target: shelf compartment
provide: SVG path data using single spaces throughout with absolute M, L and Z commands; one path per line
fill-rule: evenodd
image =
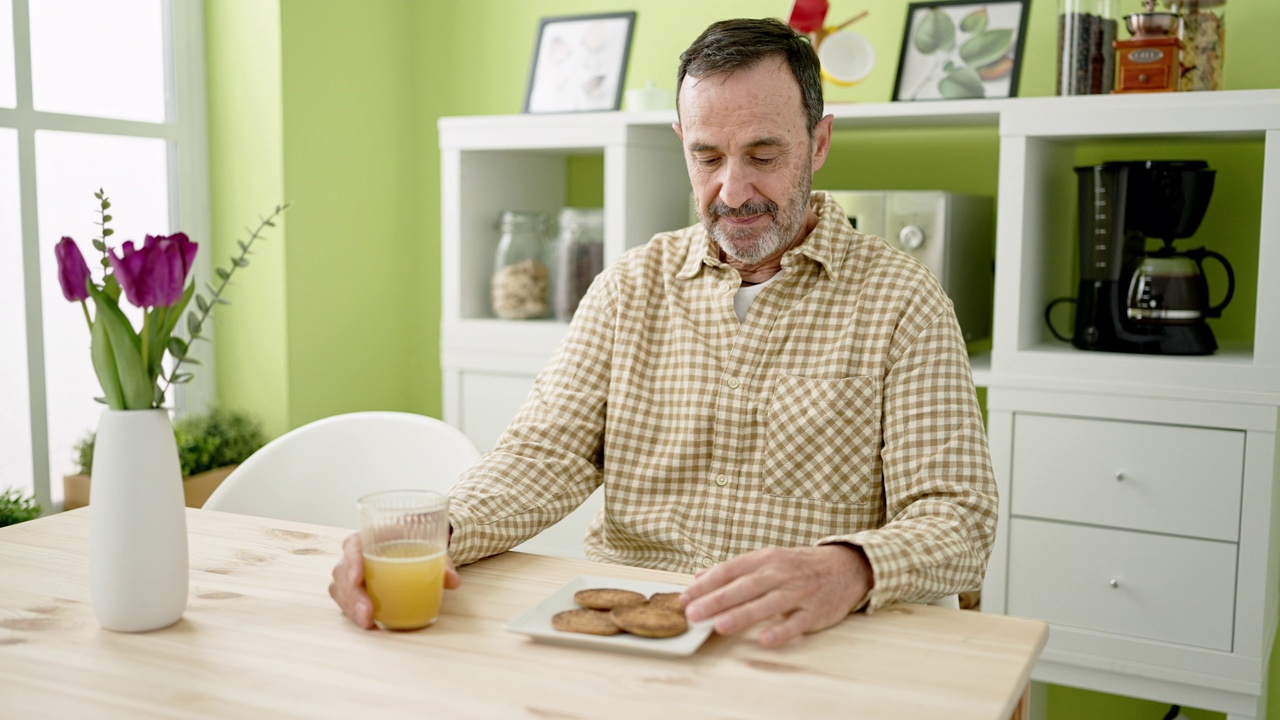
M 1130 387 L 1157 395 L 1175 386 L 1280 394 L 1280 326 L 1262 309 L 1280 307 L 1280 290 L 1261 280 L 1280 272 L 1280 208 L 1261 200 L 1280 185 L 1280 92 L 1227 93 L 1210 103 L 1183 98 L 1088 101 L 1063 114 L 1059 102 L 1032 102 L 1012 108 L 1002 117 L 997 250 L 996 311 L 992 366 L 995 381 L 1034 377 L 1047 381 L 1086 381 Z M 1215 355 L 1178 357 L 1080 351 L 1054 338 L 1043 320 L 1046 306 L 1057 297 L 1075 298 L 1078 273 L 1076 226 L 1076 177 L 1071 167 L 1108 160 L 1167 159 L 1206 159 L 1220 172 L 1215 197 L 1197 237 L 1179 241 L 1179 248 L 1204 246 L 1221 252 L 1237 265 L 1236 296 L 1220 320 L 1209 321 L 1222 347 Z M 1225 280 L 1215 263 L 1205 264 L 1214 301 L 1225 293 Z M 1070 335 L 1072 312 L 1066 308 L 1054 314 L 1060 332 Z M 1235 230 L 1235 236 L 1212 237 L 1217 226 Z M 1176 123 L 1163 116 L 1161 109 L 1174 114 Z M 1226 176 L 1218 165 L 1231 169 Z

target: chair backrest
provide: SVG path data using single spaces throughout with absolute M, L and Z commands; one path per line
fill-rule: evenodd
M 462 432 L 438 419 L 402 412 L 357 412 L 324 418 L 295 429 L 268 443 L 231 473 L 205 503 L 203 508 L 356 529 L 358 525 L 356 501 L 360 496 L 381 490 L 415 488 L 447 491 L 462 472 L 477 462 L 481 454 Z

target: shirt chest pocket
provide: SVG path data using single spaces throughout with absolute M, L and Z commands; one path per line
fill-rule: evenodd
M 833 379 L 818 379 L 787 375 L 780 378 L 769 400 L 763 478 L 764 493 L 783 498 L 800 498 L 832 503 L 860 504 L 866 501 L 868 494 L 881 488 L 881 417 L 880 379 L 868 376 Z

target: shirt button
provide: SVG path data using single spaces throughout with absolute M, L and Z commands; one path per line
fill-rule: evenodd
M 726 475 L 722 474 L 718 474 L 715 478 L 715 483 L 720 486 L 724 486 L 728 484 L 728 479 Z
M 740 386 L 740 382 L 738 378 L 734 377 L 727 378 L 726 385 L 732 389 L 736 389 Z
M 709 557 L 703 557 L 701 560 L 701 565 L 705 568 L 710 568 L 714 563 L 713 559 Z
M 720 283 L 719 288 L 722 292 L 727 292 L 730 288 L 730 283 L 726 281 Z

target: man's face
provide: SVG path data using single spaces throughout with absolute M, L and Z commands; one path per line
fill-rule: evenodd
M 767 58 L 753 67 L 703 78 L 687 76 L 680 90 L 680 120 L 674 128 L 683 142 L 687 166 L 698 211 L 705 227 L 727 256 L 742 263 L 755 264 L 790 244 L 803 231 L 813 172 L 821 166 L 829 149 L 831 117 L 823 118 L 812 140 L 807 132 L 799 86 L 784 59 Z

